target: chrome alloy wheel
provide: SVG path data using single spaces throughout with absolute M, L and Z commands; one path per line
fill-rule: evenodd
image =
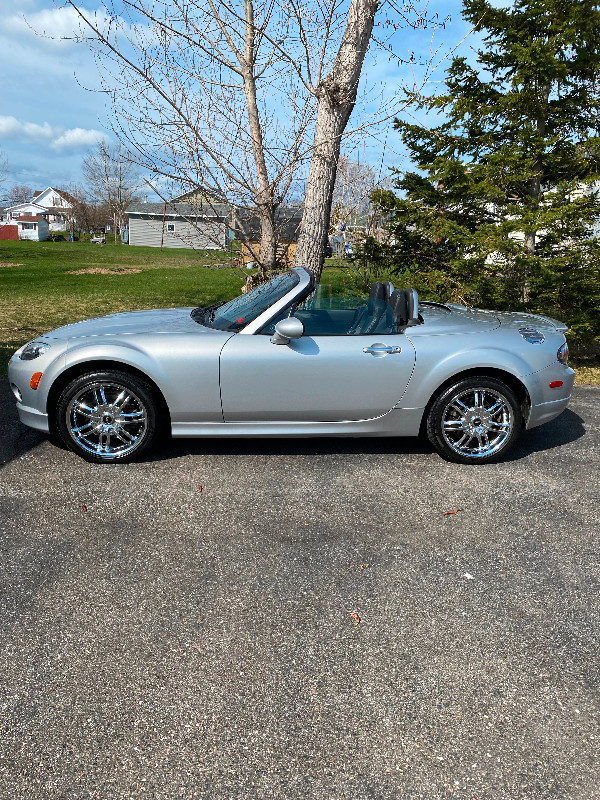
M 515 422 L 511 404 L 501 393 L 488 387 L 477 387 L 461 391 L 450 398 L 446 405 L 442 414 L 442 431 L 445 442 L 455 453 L 472 458 L 482 458 L 491 456 L 500 450 L 513 431 Z
M 111 459 L 125 456 L 135 450 L 143 439 L 148 426 L 148 412 L 142 400 L 130 389 L 118 383 L 99 381 L 95 381 L 81 387 L 70 400 L 67 410 L 66 421 L 68 432 L 77 445 L 89 453 L 101 458 Z

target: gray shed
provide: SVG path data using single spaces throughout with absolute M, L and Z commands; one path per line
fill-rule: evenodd
M 135 201 L 126 210 L 129 217 L 129 244 L 156 247 L 198 249 L 228 249 L 229 218 L 227 206 L 208 205 L 173 201 L 169 203 L 147 203 Z

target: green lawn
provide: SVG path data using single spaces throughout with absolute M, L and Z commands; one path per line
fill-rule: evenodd
M 233 265 L 231 254 L 218 251 L 192 251 L 108 244 L 101 246 L 83 242 L 14 242 L 0 241 L 0 374 L 5 374 L 8 360 L 16 348 L 42 333 L 70 322 L 114 312 L 151 308 L 208 305 L 238 296 L 246 277 L 245 271 Z M 328 269 L 335 281 L 340 281 L 341 271 Z M 209 268 L 215 264 L 232 264 L 228 269 Z

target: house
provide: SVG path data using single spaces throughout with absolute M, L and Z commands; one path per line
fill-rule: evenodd
M 76 201 L 71 194 L 64 190 L 58 190 L 48 186 L 45 190 L 35 192 L 31 202 L 46 209 L 49 226 L 51 231 L 63 231 L 67 230 L 67 226 L 72 208 Z
M 4 215 L 3 224 L 14 224 L 21 217 L 46 214 L 48 209 L 32 201 L 21 203 L 5 208 Z
M 229 242 L 229 207 L 223 203 L 213 202 L 192 193 L 189 193 L 168 202 L 132 202 L 126 210 L 129 220 L 129 245 L 168 248 L 207 249 L 227 249 Z
M 13 224 L 22 217 L 45 216 L 48 223 L 50 231 L 65 231 L 74 200 L 68 192 L 49 187 L 44 190 L 35 192 L 31 201 L 17 204 L 4 209 L 4 218 L 0 224 Z

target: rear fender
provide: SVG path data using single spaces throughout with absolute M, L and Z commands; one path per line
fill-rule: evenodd
M 416 347 L 417 352 L 416 363 L 412 378 L 402 399 L 396 406 L 403 408 L 425 408 L 441 387 L 462 373 L 476 371 L 485 374 L 487 370 L 493 370 L 496 378 L 499 371 L 504 373 L 527 389 L 523 376 L 531 372 L 531 365 L 515 354 L 501 348 L 480 347 L 468 348 L 455 352 L 440 360 L 439 351 L 440 340 L 436 337 L 430 337 L 426 343 L 423 338 L 419 338 Z

